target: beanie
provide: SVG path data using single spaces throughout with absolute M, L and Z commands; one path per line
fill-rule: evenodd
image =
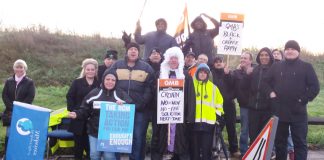
M 162 54 L 159 48 L 157 47 L 153 47 L 150 53 L 150 55 L 155 52 L 159 53 L 161 56 L 162 58 Z
M 130 42 L 127 46 L 126 50 L 127 52 L 130 48 L 134 47 L 138 49 L 139 52 L 140 50 L 140 48 L 138 44 L 133 42 Z
M 113 59 L 117 60 L 118 58 L 117 54 L 118 54 L 116 50 L 107 50 L 107 52 L 104 58 L 107 59 L 105 58 Z
M 288 40 L 290 41 L 286 42 L 285 47 L 284 51 L 285 50 L 289 48 L 292 48 L 298 51 L 299 53 L 300 51 L 300 47 L 298 43 L 299 42 L 297 42 L 294 40 Z

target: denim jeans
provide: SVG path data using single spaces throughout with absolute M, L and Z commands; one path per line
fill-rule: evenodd
M 120 159 L 116 157 L 115 153 L 109 152 L 98 151 L 97 148 L 97 143 L 98 139 L 94 137 L 89 135 L 90 152 L 90 156 L 91 160 L 101 160 L 101 156 L 103 156 L 104 160 L 115 160 Z
M 133 138 L 132 148 L 132 152 L 129 156 L 129 159 L 132 160 L 144 160 L 145 156 L 145 150 L 146 138 L 146 134 L 149 122 L 148 115 L 146 112 L 136 112 L 135 115 L 134 123 Z
M 290 127 L 289 126 L 289 130 L 288 143 L 287 148 L 288 152 L 293 151 L 294 151 L 294 147 L 292 139 Z
M 248 115 L 249 117 L 248 112 L 250 110 L 246 109 L 248 108 L 240 107 L 241 128 L 240 139 L 240 151 L 242 155 L 244 155 L 248 149 L 249 141 L 248 143 L 249 136 L 249 132 L 248 123 L 249 125 L 248 119 Z

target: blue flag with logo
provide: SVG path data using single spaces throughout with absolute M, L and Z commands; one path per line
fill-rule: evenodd
M 100 112 L 99 127 L 98 138 L 97 149 L 100 151 L 114 152 L 127 153 L 131 153 L 132 149 L 133 133 L 134 124 L 135 106 L 134 104 L 128 104 L 118 105 L 115 103 L 99 101 L 94 101 L 94 105 L 100 106 Z
M 18 102 L 14 102 L 13 111 L 10 129 L 6 159 L 23 160 L 32 160 L 30 159 L 37 160 L 44 159 L 44 156 L 46 143 L 50 110 L 46 108 L 39 107 L 34 105 Z

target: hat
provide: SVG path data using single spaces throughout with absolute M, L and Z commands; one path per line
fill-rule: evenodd
M 286 42 L 285 47 L 284 51 L 285 50 L 289 48 L 292 48 L 298 51 L 299 53 L 300 51 L 300 47 L 298 43 L 299 42 L 297 42 L 294 40 L 288 40 L 290 41 Z
M 199 64 L 195 73 L 196 79 L 198 80 L 202 80 L 200 79 L 199 79 L 198 75 L 200 71 L 205 71 L 206 72 L 208 76 L 206 77 L 209 77 L 210 71 L 210 69 L 207 64 L 203 63 L 201 64 Z M 201 81 L 207 81 L 208 79 L 208 78 L 204 80 Z
M 131 48 L 134 47 L 138 49 L 139 52 L 140 50 L 140 48 L 138 44 L 133 42 L 130 42 L 127 46 L 126 52 L 127 51 Z
M 185 57 L 190 56 L 196 57 L 195 53 L 191 51 L 189 51 L 185 56 Z
M 159 18 L 159 20 L 158 18 L 155 22 L 156 27 L 159 22 L 164 22 L 167 27 L 167 23 L 165 19 L 163 18 Z
M 217 55 L 214 59 L 213 63 L 214 61 L 214 63 L 218 61 L 224 62 L 222 61 L 224 60 L 223 56 Z
M 160 54 L 161 56 L 161 52 L 159 48 L 158 47 L 154 47 L 154 49 L 153 47 L 150 53 L 151 54 L 154 52 L 156 52 Z
M 115 50 L 107 50 L 107 52 L 104 58 L 104 59 L 109 58 L 109 59 L 113 59 L 117 60 L 118 59 L 118 55 L 117 57 L 118 52 Z

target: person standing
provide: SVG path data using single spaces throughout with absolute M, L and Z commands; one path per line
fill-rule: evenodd
M 192 50 L 196 55 L 197 58 L 199 54 L 205 53 L 208 57 L 208 65 L 212 65 L 213 60 L 216 54 L 214 44 L 214 40 L 213 40 L 219 33 L 219 22 L 215 19 L 211 17 L 204 13 L 203 12 L 200 16 L 196 17 L 192 23 L 191 22 L 191 27 L 194 31 L 188 36 L 190 37 L 186 40 L 185 45 L 182 51 L 186 54 L 190 51 L 190 47 Z M 207 25 L 203 19 L 203 16 L 207 18 L 214 24 L 214 28 L 212 29 L 207 29 Z
M 121 89 L 125 91 L 133 100 L 135 105 L 135 111 L 134 128 L 133 135 L 132 152 L 129 156 L 129 160 L 143 160 L 145 157 L 144 152 L 146 140 L 146 133 L 148 125 L 148 120 L 146 112 L 148 110 L 147 106 L 152 97 L 152 89 L 154 78 L 154 72 L 151 66 L 144 61 L 140 60 L 139 53 L 140 49 L 138 43 L 130 42 L 127 46 L 126 50 L 127 52 L 124 60 L 119 60 L 114 63 L 108 71 L 115 72 L 117 75 L 118 82 L 116 83 L 116 87 Z
M 95 88 L 87 94 L 82 102 L 81 107 L 73 111 L 68 113 L 68 117 L 77 120 L 87 120 L 87 133 L 89 137 L 90 149 L 90 156 L 91 160 L 101 160 L 101 156 L 105 160 L 119 160 L 119 154 L 117 153 L 99 151 L 97 150 L 98 138 L 99 119 L 100 115 L 100 109 L 94 108 L 93 101 L 103 101 L 114 102 L 121 106 L 124 103 L 130 104 L 133 103 L 132 99 L 128 96 L 126 92 L 116 88 L 116 82 L 118 81 L 116 73 L 105 71 L 103 75 L 103 79 L 100 88 Z
M 99 64 L 98 71 L 98 75 L 97 73 L 99 84 L 102 82 L 102 76 L 105 71 L 112 66 L 112 65 L 118 58 L 117 54 L 119 53 L 115 50 L 107 50 L 107 54 L 106 52 L 104 59 L 104 64 L 100 65 Z
M 249 52 L 243 52 L 241 55 L 240 59 L 240 63 L 239 68 L 233 71 L 234 85 L 234 93 L 237 100 L 239 104 L 240 110 L 241 129 L 240 138 L 240 144 L 239 142 L 241 155 L 242 157 L 246 152 L 248 148 L 249 144 L 249 131 L 248 127 L 249 121 L 248 123 L 249 117 L 248 111 L 249 105 L 249 100 L 250 96 L 248 91 L 249 87 L 246 83 L 245 83 L 249 73 L 251 73 L 253 69 L 252 64 L 253 58 L 251 53 Z
M 307 103 L 315 98 L 318 94 L 320 89 L 319 86 L 319 81 L 312 65 L 300 59 L 300 45 L 294 40 L 290 40 L 285 43 L 284 56 L 285 60 L 273 64 L 265 76 L 265 90 L 269 98 L 271 98 L 272 104 L 274 108 L 274 114 L 279 117 L 279 119 L 275 141 L 276 153 L 276 158 L 280 160 L 287 158 L 287 140 L 289 132 L 289 126 L 290 128 L 294 147 L 295 159 L 302 160 L 307 160 L 307 131 L 308 133 Z
M 231 73 L 229 69 L 225 64 L 223 60 L 223 57 L 217 56 L 216 56 L 214 60 L 214 64 L 212 68 L 211 67 L 211 71 L 213 78 L 213 82 L 219 89 L 223 97 L 224 103 L 223 102 L 224 116 L 225 124 L 228 136 L 229 148 L 229 150 L 231 154 L 231 156 L 238 158 L 241 154 L 238 150 L 238 142 L 236 128 L 236 111 L 234 99 L 235 98 L 234 93 L 234 80 Z
M 134 34 L 135 40 L 136 43 L 140 44 L 144 44 L 144 54 L 143 58 L 144 60 L 148 58 L 150 54 L 150 51 L 154 48 L 152 47 L 157 47 L 160 49 L 161 53 L 164 53 L 167 49 L 178 45 L 176 41 L 173 37 L 166 33 L 167 27 L 167 23 L 165 19 L 161 18 L 160 18 L 155 21 L 156 31 L 153 31 L 148 33 L 144 35 L 141 35 L 141 31 L 142 29 L 140 25 L 140 21 L 138 20 L 136 25 L 136 29 Z
M 67 102 L 67 110 L 71 112 L 75 111 L 79 109 L 85 96 L 93 89 L 99 87 L 100 84 L 97 79 L 98 62 L 95 59 L 89 58 L 82 61 L 82 70 L 80 74 L 79 78 L 75 79 L 70 87 L 66 96 Z M 68 131 L 73 133 L 75 145 L 74 146 L 74 153 L 75 159 L 79 160 L 84 159 L 83 156 L 84 150 L 86 154 L 84 158 L 89 159 L 90 157 L 90 149 L 88 136 L 87 131 L 87 123 L 86 119 L 72 119 L 69 126 Z
M 195 118 L 195 122 L 192 126 L 191 131 L 192 137 L 191 148 L 191 152 L 190 150 L 192 160 L 212 160 L 212 153 L 213 137 L 217 119 L 224 114 L 223 107 L 222 108 L 223 102 L 223 98 L 217 86 L 212 83 L 209 79 L 210 74 L 210 70 L 207 64 L 203 63 L 197 67 L 197 70 L 193 79 L 195 95 L 196 95 Z

